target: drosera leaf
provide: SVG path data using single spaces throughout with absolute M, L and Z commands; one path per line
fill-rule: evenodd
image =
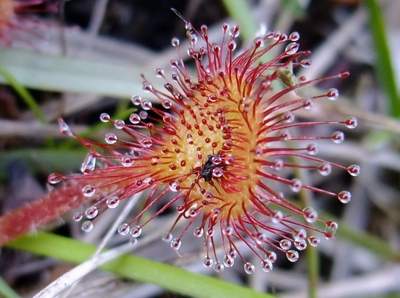
M 157 262 L 131 255 L 124 255 L 102 267 L 102 269 L 114 273 L 123 277 L 146 283 L 152 283 L 168 290 L 192 297 L 205 298 L 219 298 L 223 297 L 238 298 L 252 297 L 253 298 L 273 298 L 273 295 L 256 292 L 248 288 L 242 287 L 214 278 L 187 271 L 170 265 Z M 40 232 L 34 235 L 28 235 L 7 244 L 8 247 L 30 252 L 39 255 L 51 257 L 68 262 L 77 264 L 86 260 L 92 256 L 96 249 L 94 245 L 84 243 L 79 241 L 49 233 Z
M 114 65 L 81 59 L 74 57 L 67 57 L 43 54 L 26 50 L 14 49 L 0 49 L 0 64 L 5 69 L 21 84 L 27 87 L 35 89 L 52 91 L 89 93 L 106 96 L 112 96 L 125 98 L 129 98 L 134 94 L 143 94 L 143 90 L 141 84 L 136 83 L 140 77 L 139 70 L 131 66 Z M 0 77 L 0 82 L 5 82 L 7 81 Z

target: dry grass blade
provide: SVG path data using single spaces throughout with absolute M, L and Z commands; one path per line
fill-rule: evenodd
M 67 289 L 76 282 L 92 271 L 105 264 L 115 259 L 133 249 L 130 244 L 125 244 L 121 246 L 100 254 L 77 266 L 75 268 L 64 274 L 33 297 L 36 298 L 50 298 L 55 297 Z

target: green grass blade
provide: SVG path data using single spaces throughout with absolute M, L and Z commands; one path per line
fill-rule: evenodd
M 142 85 L 137 83 L 140 79 L 140 72 L 132 66 L 118 65 L 113 65 L 76 58 L 60 56 L 55 56 L 42 54 L 25 50 L 12 49 L 0 49 L 0 64 L 12 74 L 20 84 L 34 89 L 63 92 L 71 92 L 88 93 L 106 96 L 113 96 L 127 98 L 134 94 L 143 94 Z M 0 82 L 6 82 L 0 78 Z
M 379 3 L 375 0 L 368 0 L 365 2 L 369 13 L 370 26 L 375 47 L 376 53 L 376 60 L 375 64 L 379 80 L 386 95 L 389 102 L 392 116 L 400 117 L 400 96 L 396 81 L 396 76 L 393 65 L 385 26 L 384 17 Z
M 10 288 L 6 282 L 0 277 L 0 297 L 9 298 L 20 298 L 20 297 L 14 290 Z
M 0 64 L 0 76 L 2 76 L 6 83 L 10 85 L 14 90 L 21 98 L 29 108 L 37 119 L 41 122 L 43 123 L 47 122 L 44 114 L 39 105 L 32 96 L 26 88 L 18 82 L 18 81 L 7 69 L 3 67 L 1 63 Z
M 125 255 L 105 265 L 102 269 L 112 272 L 120 276 L 142 282 L 155 284 L 168 290 L 192 297 L 205 298 L 221 298 L 225 297 L 234 298 L 272 298 L 272 295 L 259 293 L 247 288 L 242 287 L 214 278 L 194 273 L 166 264 L 156 262 L 143 258 L 130 255 Z M 75 263 L 80 263 L 88 259 L 95 252 L 96 246 L 92 245 L 68 238 L 48 233 L 38 233 L 35 235 L 29 235 L 12 242 L 7 245 L 8 247 L 22 250 L 36 254 L 51 257 L 68 262 Z

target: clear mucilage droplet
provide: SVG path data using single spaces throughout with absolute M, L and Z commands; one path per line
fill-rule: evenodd
M 208 256 L 204 258 L 203 263 L 204 267 L 209 268 L 211 268 L 213 264 L 213 260 L 209 257 Z
M 299 258 L 299 253 L 297 251 L 293 250 L 288 250 L 286 253 L 286 255 L 287 259 L 291 262 L 296 262 Z
M 119 204 L 119 202 L 120 202 L 118 197 L 117 196 L 113 196 L 111 197 L 106 200 L 106 204 L 108 208 L 112 209 L 116 208 Z
M 170 243 L 171 248 L 173 248 L 175 250 L 179 250 L 182 244 L 182 241 L 179 239 L 172 239 Z
M 311 207 L 307 207 L 302 210 L 303 212 L 304 219 L 309 223 L 314 223 L 318 219 L 318 215 L 316 211 Z
M 339 91 L 335 88 L 332 88 L 328 90 L 327 95 L 328 99 L 331 100 L 335 100 L 337 99 L 339 95 Z
M 273 264 L 270 260 L 266 259 L 261 262 L 261 267 L 264 272 L 269 272 L 273 270 Z
M 85 214 L 86 218 L 90 219 L 94 219 L 99 213 L 99 211 L 97 207 L 95 206 L 91 206 L 85 210 Z
M 284 250 L 289 250 L 292 245 L 292 242 L 290 240 L 286 239 L 282 239 L 281 241 L 280 239 L 279 246 Z
M 81 226 L 81 230 L 85 232 L 91 232 L 89 231 L 93 230 L 94 226 L 92 222 L 93 221 L 87 220 L 83 222 Z
M 351 197 L 352 197 L 350 192 L 348 191 L 343 191 L 339 192 L 337 196 L 338 200 L 344 204 L 346 204 L 350 202 L 351 201 Z
M 130 231 L 130 227 L 128 223 L 123 223 L 120 225 L 119 226 L 117 230 L 118 234 L 123 235 L 121 236 L 126 236 L 128 235 Z
M 339 144 L 343 143 L 344 139 L 344 133 L 340 131 L 335 131 L 335 132 L 331 134 L 331 139 L 334 143 Z
M 218 262 L 215 263 L 213 268 L 215 272 L 222 272 L 224 269 L 224 265 L 222 263 Z
M 255 266 L 251 263 L 250 262 L 246 262 L 243 267 L 245 272 L 245 273 L 249 275 L 254 274 L 255 270 Z
M 359 175 L 361 170 L 359 165 L 354 164 L 349 166 L 346 169 L 348 173 L 352 176 L 357 176 Z
M 118 139 L 116 135 L 117 134 L 111 133 L 106 133 L 104 138 L 106 143 L 112 145 L 110 144 L 114 144 L 116 143 Z
M 110 115 L 107 113 L 101 113 L 99 117 L 101 122 L 106 123 L 110 121 L 111 119 Z
M 49 175 L 47 180 L 49 184 L 54 185 L 55 185 L 61 182 L 64 178 L 63 176 L 57 173 L 52 173 Z
M 96 190 L 94 186 L 89 184 L 84 186 L 83 186 L 81 191 L 82 191 L 83 196 L 87 197 L 88 198 L 92 197 L 95 193 Z
M 302 186 L 302 182 L 298 179 L 292 179 L 290 187 L 293 192 L 299 192 L 301 190 Z
M 130 235 L 134 238 L 137 238 L 141 236 L 142 232 L 142 227 L 138 225 L 131 227 L 130 231 Z
M 233 258 L 229 255 L 225 255 L 223 260 L 223 264 L 228 268 L 233 267 L 234 263 L 234 258 Z
M 87 154 L 81 165 L 81 169 L 80 167 L 81 173 L 86 174 L 95 170 L 96 164 L 96 158 L 93 154 L 89 153 L 90 154 Z

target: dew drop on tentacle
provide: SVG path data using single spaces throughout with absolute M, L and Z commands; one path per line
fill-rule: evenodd
M 296 262 L 299 258 L 299 253 L 295 250 L 288 250 L 286 253 L 286 255 L 287 259 L 291 262 Z
M 315 247 L 317 247 L 319 245 L 320 241 L 317 237 L 313 236 L 309 236 L 307 239 L 308 242 L 310 246 Z
M 289 34 L 288 39 L 293 42 L 297 42 L 300 38 L 300 34 L 297 32 L 293 32 Z
M 279 245 L 282 249 L 283 250 L 289 250 L 292 245 L 292 242 L 290 240 L 286 239 L 282 239 L 281 241 L 280 239 Z
M 72 132 L 72 131 L 69 126 L 63 119 L 59 118 L 58 121 L 59 131 L 64 135 L 69 137 L 73 137 L 74 136 Z
M 84 196 L 88 198 L 92 197 L 95 194 L 96 190 L 94 186 L 89 184 L 88 184 L 84 186 L 83 186 L 81 191 L 82 191 L 83 196 Z
M 116 143 L 118 139 L 116 135 L 117 134 L 111 133 L 106 133 L 104 138 L 106 143 L 112 145 L 110 144 L 114 144 Z
M 140 237 L 142 233 L 142 227 L 138 225 L 137 225 L 130 227 L 130 233 L 131 237 L 136 238 Z
M 86 174 L 91 172 L 95 170 L 96 164 L 96 158 L 93 154 L 89 153 L 88 153 L 82 163 L 81 166 L 80 171 L 81 169 L 81 173 Z
M 268 259 L 266 259 L 261 262 L 261 267 L 264 272 L 269 272 L 273 270 L 273 263 Z
M 348 173 L 352 176 L 358 176 L 360 174 L 360 170 L 361 170 L 359 165 L 354 164 L 349 166 L 346 169 Z
M 143 110 L 148 111 L 152 109 L 152 102 L 149 100 L 144 100 L 141 105 L 143 109 Z
M 234 258 L 233 258 L 229 255 L 225 255 L 223 261 L 224 266 L 228 268 L 233 267 L 234 263 Z
M 277 211 L 273 214 L 272 221 L 272 222 L 276 224 L 280 222 L 283 218 L 283 213 L 281 211 Z
M 295 42 L 292 42 L 290 43 L 286 46 L 285 51 L 287 55 L 291 55 L 296 54 L 299 49 L 299 44 Z
M 76 222 L 80 222 L 83 218 L 83 216 L 82 212 L 77 212 L 73 214 L 72 220 Z
M 243 266 L 244 270 L 246 274 L 250 275 L 255 273 L 255 267 L 252 263 L 248 262 L 246 262 Z
M 86 209 L 84 215 L 85 213 L 86 218 L 90 219 L 94 219 L 99 213 L 99 211 L 97 207 L 95 206 L 91 206 Z
M 217 272 L 221 272 L 225 269 L 224 265 L 220 262 L 216 262 L 213 267 L 214 271 Z
M 290 186 L 291 190 L 294 192 L 299 192 L 301 190 L 302 186 L 302 182 L 298 179 L 292 179 Z
M 301 211 L 303 211 L 303 215 L 305 220 L 309 223 L 314 223 L 318 219 L 318 215 L 316 211 L 311 207 L 306 207 Z
M 148 116 L 148 112 L 144 110 L 143 110 L 139 112 L 139 116 L 141 119 L 142 120 L 146 120 Z
M 122 225 L 121 223 L 117 229 L 118 234 L 123 235 L 121 236 L 126 236 L 128 235 L 130 231 L 130 227 L 128 223 L 122 223 Z
M 223 176 L 224 174 L 224 172 L 222 168 L 218 167 L 217 167 L 213 169 L 212 170 L 212 176 L 216 178 L 219 178 Z
M 209 257 L 208 256 L 204 258 L 203 263 L 204 267 L 209 268 L 211 268 L 213 265 L 213 260 Z
M 302 228 L 300 229 L 296 232 L 293 235 L 294 240 L 299 240 L 297 241 L 304 240 L 307 238 L 307 233 L 305 229 Z
M 93 230 L 94 226 L 92 222 L 93 221 L 87 220 L 83 222 L 81 226 L 81 230 L 85 232 L 89 232 Z
M 344 121 L 345 126 L 350 129 L 354 129 L 358 126 L 358 122 L 357 118 L 353 117 Z
M 129 121 L 133 124 L 135 125 L 140 123 L 141 119 L 139 115 L 135 113 L 132 113 L 129 117 Z
M 125 127 L 125 123 L 124 120 L 118 119 L 114 121 L 114 126 L 115 128 L 120 130 L 124 128 Z
M 55 185 L 63 181 L 65 177 L 61 174 L 57 173 L 52 173 L 49 175 L 47 180 L 49 184 L 54 185 Z
M 344 204 L 346 204 L 350 202 L 351 201 L 351 197 L 352 197 L 350 192 L 348 191 L 343 191 L 339 192 L 337 196 L 338 200 Z
M 284 164 L 283 160 L 279 159 L 276 159 L 273 164 L 273 166 L 272 166 L 274 170 L 278 171 L 282 169 L 284 165 Z
M 200 238 L 202 237 L 204 233 L 204 229 L 201 227 L 196 227 L 193 232 L 193 234 L 196 238 Z
M 99 117 L 101 122 L 106 123 L 108 123 L 111 119 L 110 115 L 109 114 L 104 112 L 105 113 L 101 113 Z
M 175 250 L 179 250 L 182 244 L 182 241 L 179 239 L 172 239 L 170 243 L 170 247 L 174 249 Z
M 171 243 L 169 242 L 173 239 L 173 235 L 170 233 L 166 234 L 164 237 L 163 235 L 162 241 L 169 243 Z
M 335 131 L 335 132 L 331 134 L 331 139 L 334 143 L 339 144 L 343 143 L 345 136 L 344 138 L 344 133 L 340 131 Z
M 111 197 L 106 200 L 106 204 L 108 208 L 113 209 L 117 207 L 118 207 L 118 206 L 120 202 L 119 198 L 117 196 L 113 196 Z
M 318 169 L 319 173 L 323 176 L 326 176 L 330 175 L 332 171 L 332 167 L 330 163 L 325 163 L 321 165 Z
M 277 254 L 273 251 L 268 251 L 266 254 L 267 259 L 272 263 L 274 263 L 277 259 Z
M 231 226 L 227 226 L 223 228 L 223 234 L 227 236 L 229 236 L 233 235 L 234 231 L 234 228 Z
M 180 40 L 178 38 L 174 37 L 171 39 L 171 45 L 174 47 L 178 47 L 180 44 Z
M 313 107 L 313 101 L 310 99 L 305 99 L 303 105 L 305 110 L 311 110 Z
M 134 162 L 134 158 L 129 154 L 125 154 L 120 158 L 121 160 L 121 165 L 124 167 L 130 167 L 132 166 Z
M 308 154 L 311 155 L 316 155 L 318 152 L 318 146 L 316 144 L 312 143 L 308 145 L 306 149 Z
M 330 220 L 325 222 L 325 229 L 324 234 L 325 238 L 329 240 L 330 239 L 334 237 L 338 228 L 338 224 L 334 221 L 333 221 Z
M 135 95 L 137 96 L 132 96 L 131 99 L 131 103 L 132 101 L 133 105 L 138 106 L 140 106 L 142 102 L 142 100 L 141 96 L 139 96 Z
M 307 248 L 307 244 L 306 240 L 296 240 L 298 241 L 294 241 L 294 246 L 297 250 L 301 251 L 306 249 Z
M 328 99 L 333 101 L 337 99 L 339 95 L 339 91 L 335 88 L 332 88 L 328 90 L 327 95 Z
M 169 189 L 173 192 L 178 192 L 180 188 L 179 183 L 177 181 L 173 181 L 169 183 Z

